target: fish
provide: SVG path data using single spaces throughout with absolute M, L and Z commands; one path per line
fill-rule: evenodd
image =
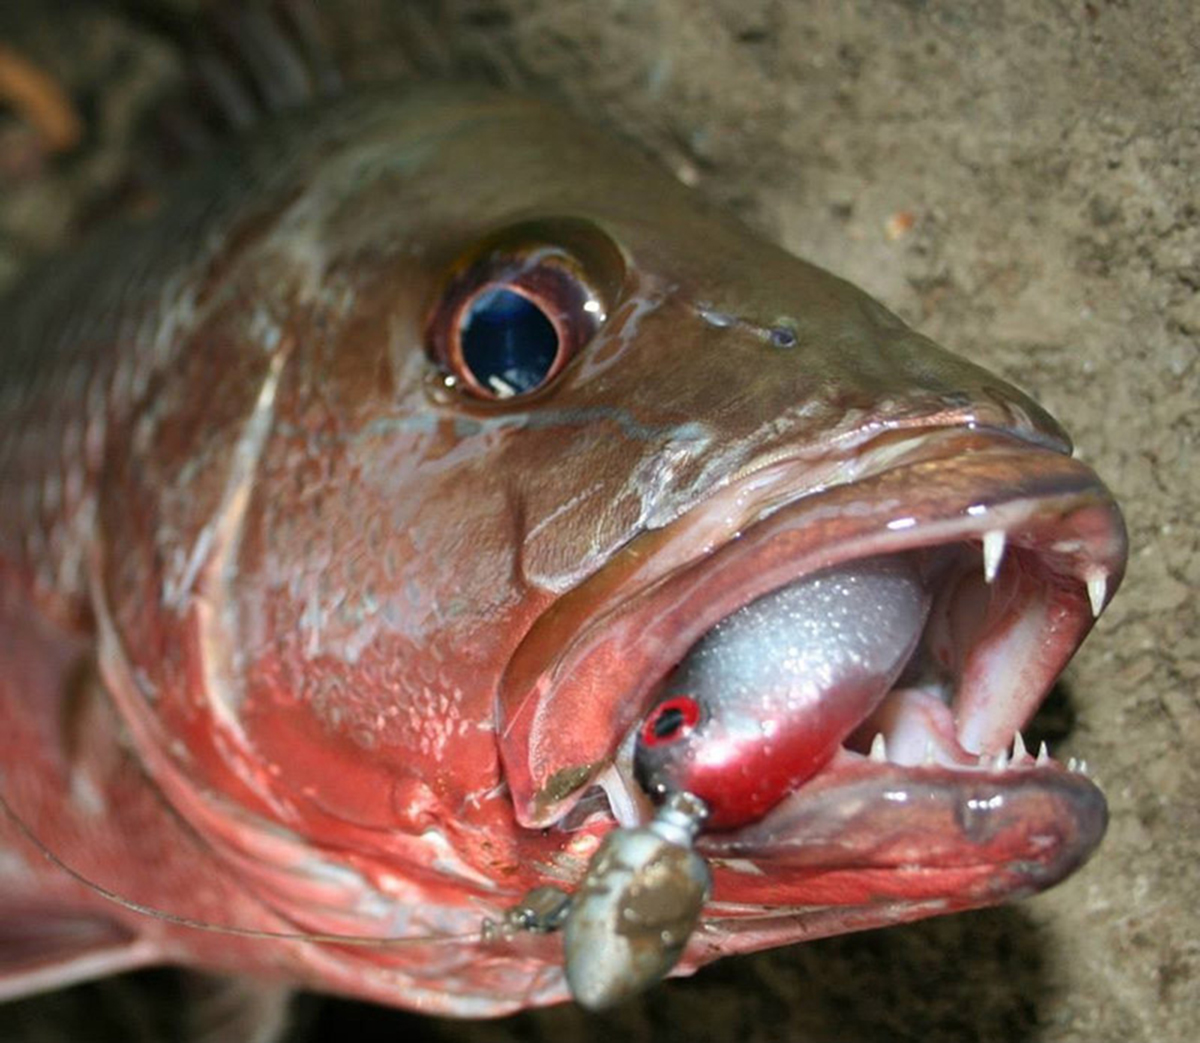
M 0 996 L 6 999 L 161 962 L 459 1017 L 488 1017 L 569 1000 L 560 920 L 608 837 L 632 833 L 699 789 L 715 813 L 684 831 L 701 867 L 696 912 L 665 962 L 684 975 L 720 957 L 995 904 L 1057 884 L 1094 852 L 1107 824 L 1104 796 L 1082 768 L 1026 749 L 1021 732 L 1120 584 L 1128 551 L 1119 506 L 1058 423 L 1024 392 L 918 334 L 866 293 L 750 231 L 632 146 L 577 114 L 486 86 L 361 87 L 261 124 L 192 171 L 150 212 L 132 215 L 42 267 L 0 305 L 0 906 Z M 758 731 L 705 781 L 696 765 L 722 743 L 705 724 L 720 712 Z M 689 755 L 657 764 L 651 754 L 681 729 Z

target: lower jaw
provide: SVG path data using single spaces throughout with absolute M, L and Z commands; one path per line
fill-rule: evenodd
M 1108 818 L 1104 796 L 1087 778 L 1052 763 L 1038 766 L 1034 758 L 1019 758 L 1002 770 L 959 770 L 938 766 L 911 767 L 877 763 L 847 752 L 757 823 L 734 832 L 702 834 L 698 846 L 713 872 L 713 892 L 680 968 L 686 972 L 723 955 L 757 951 L 782 945 L 993 905 L 1052 887 L 1082 865 L 1101 842 Z
M 735 831 L 705 835 L 699 847 L 711 856 L 769 861 L 773 866 L 829 872 L 842 871 L 950 872 L 975 867 L 1007 868 L 1025 875 L 1028 887 L 1048 886 L 1090 855 L 1102 838 L 1107 820 L 1106 802 L 1100 790 L 1082 773 L 1069 771 L 1054 763 L 1040 766 L 1029 756 L 1000 770 L 970 770 L 878 764 L 844 753 L 820 774 L 787 798 L 758 822 Z

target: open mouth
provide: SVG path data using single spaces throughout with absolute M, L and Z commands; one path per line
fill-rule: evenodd
M 805 466 L 803 490 L 787 462 L 728 487 L 703 507 L 640 542 L 540 620 L 513 660 L 505 685 L 503 750 L 519 818 L 527 825 L 571 827 L 644 818 L 649 803 L 631 768 L 631 736 L 672 671 L 750 604 L 766 605 L 746 646 L 761 638 L 761 660 L 774 656 L 772 640 L 788 626 L 785 595 L 820 578 L 902 571 L 921 595 L 888 604 L 893 640 L 879 645 L 875 685 L 845 719 L 831 756 L 749 824 L 705 833 L 700 848 L 720 859 L 769 858 L 773 868 L 1024 865 L 1028 886 L 1046 886 L 1087 856 L 1104 831 L 1104 798 L 1079 771 L 1061 765 L 1044 749 L 1026 749 L 1020 733 L 1120 582 L 1125 558 L 1125 531 L 1114 501 L 1089 468 L 1065 455 L 999 435 L 957 430 L 932 432 L 879 444 L 862 453 L 849 480 Z M 839 609 L 847 618 L 868 617 L 880 594 L 868 581 L 848 590 Z M 747 902 L 755 890 L 753 868 L 743 882 Z

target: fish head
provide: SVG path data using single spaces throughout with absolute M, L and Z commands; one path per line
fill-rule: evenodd
M 265 860 L 262 822 L 305 843 L 290 865 L 290 915 L 307 925 L 370 921 L 371 903 L 420 894 L 431 930 L 450 930 L 539 883 L 576 881 L 603 833 L 649 814 L 651 798 L 633 770 L 633 747 L 670 674 L 720 622 L 769 594 L 858 561 L 909 556 L 927 595 L 903 660 L 823 734 L 821 751 L 791 750 L 808 767 L 785 778 L 767 805 L 716 823 L 700 837 L 716 880 L 702 947 L 689 960 L 995 901 L 1052 883 L 1087 856 L 1104 832 L 1104 799 L 1087 779 L 1029 756 L 995 767 L 1121 580 L 1125 533 L 1114 501 L 1047 413 L 1014 386 L 932 344 L 859 289 L 767 242 L 709 205 L 634 149 L 538 103 L 452 92 L 418 102 L 347 109 L 297 157 L 263 153 L 255 173 L 271 190 L 229 218 L 225 245 L 191 272 L 193 288 L 177 299 L 179 365 L 157 379 L 123 432 L 101 514 L 106 550 L 96 561 L 106 671 L 175 805 L 221 842 Z M 809 706 L 837 706 L 840 687 L 812 691 Z M 870 756 L 874 734 L 886 737 L 888 757 Z M 272 863 L 272 895 L 280 902 L 282 869 Z

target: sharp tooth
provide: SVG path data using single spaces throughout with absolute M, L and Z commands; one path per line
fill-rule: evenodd
M 1012 757 L 1014 762 L 1022 760 L 1028 756 L 1028 752 L 1022 736 L 1018 729 L 1014 734 Z
M 993 770 L 998 771 L 1003 771 L 1007 769 L 1009 762 L 1009 756 L 1007 750 L 1003 749 L 994 755 L 993 762 Z
M 1077 766 L 1079 773 L 1085 776 L 1089 776 L 1088 762 L 1084 759 L 1080 759 Z
M 1087 579 L 1087 590 L 1092 612 L 1094 618 L 1099 616 L 1104 606 L 1107 592 L 1107 576 L 1103 573 L 1095 573 Z
M 1068 759 L 1067 770 L 1072 773 L 1076 773 L 1078 769 L 1078 761 L 1074 756 Z
M 1036 762 L 1037 766 L 1044 766 L 1050 764 L 1050 756 L 1046 742 L 1042 741 L 1039 747 Z
M 924 753 L 924 765 L 931 766 L 936 764 L 934 744 L 932 738 L 927 738 Z
M 879 763 L 887 763 L 887 754 L 886 741 L 882 733 L 877 733 L 872 741 L 869 754 L 869 759 L 874 762 Z
M 1006 544 L 1006 533 L 1002 530 L 992 530 L 984 533 L 983 540 L 983 556 L 985 580 L 989 584 L 993 582 L 997 575 L 1003 558 Z

